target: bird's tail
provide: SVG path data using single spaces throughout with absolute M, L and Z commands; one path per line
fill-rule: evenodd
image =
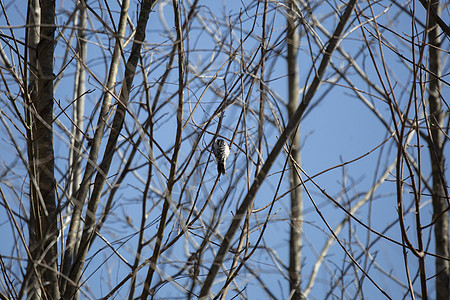
M 217 165 L 219 175 L 220 174 L 225 174 L 226 172 L 225 165 L 225 161 L 220 161 Z

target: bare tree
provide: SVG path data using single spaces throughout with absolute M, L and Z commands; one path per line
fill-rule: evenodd
M 54 175 L 55 164 L 53 136 L 53 111 L 54 79 L 53 68 L 55 22 L 55 1 L 40 1 L 39 43 L 33 49 L 36 53 L 36 68 L 33 75 L 37 77 L 37 86 L 31 82 L 30 88 L 37 89 L 25 97 L 32 96 L 28 108 L 31 112 L 31 133 L 27 142 L 31 145 L 27 148 L 33 152 L 29 156 L 32 173 L 29 173 L 30 183 L 30 224 L 28 228 L 30 232 L 29 257 L 29 266 L 28 271 L 31 275 L 34 290 L 31 294 L 32 298 L 60 299 L 60 295 L 58 282 L 57 259 L 57 247 L 56 240 L 58 235 L 57 216 L 57 205 L 55 196 L 56 188 L 56 183 Z M 30 21 L 34 24 L 32 15 L 36 13 L 36 2 L 30 6 Z M 35 282 L 38 282 L 39 290 L 35 289 Z
M 375 298 L 447 299 L 449 295 L 449 193 L 446 143 L 449 139 L 449 60 L 448 3 L 436 1 L 388 1 L 308 2 L 304 0 L 220 2 L 180 1 L 29 1 L 25 11 L 17 1 L 1 2 L 0 29 L 0 206 L 0 228 L 4 242 L 0 244 L 0 299 L 107 299 L 111 298 L 298 299 L 355 299 Z M 225 174 L 218 174 L 211 147 L 219 137 L 231 145 Z
M 449 195 L 447 189 L 447 182 L 445 173 L 444 138 L 444 130 L 445 112 L 442 103 L 442 84 L 440 80 L 442 67 L 440 46 L 441 42 L 440 29 L 437 22 L 434 18 L 430 17 L 428 19 L 430 31 L 428 35 L 429 45 L 429 95 L 428 99 L 429 109 L 429 117 L 427 121 L 428 138 L 432 173 L 432 198 L 434 211 L 433 216 L 436 253 L 439 257 L 436 257 L 436 299 L 450 299 L 450 266 L 449 261 L 443 258 L 450 257 L 449 228 Z M 431 1 L 427 6 L 428 15 L 431 16 L 430 10 L 435 11 L 439 17 L 439 1 Z
M 301 237 L 302 231 L 302 227 L 303 203 L 301 189 L 301 180 L 296 171 L 296 164 L 301 165 L 300 146 L 300 132 L 298 128 L 291 137 L 291 146 L 290 154 L 292 161 L 290 162 L 291 210 L 291 215 L 290 219 L 292 223 L 290 231 L 289 260 L 290 294 L 292 294 L 292 299 L 302 299 L 301 282 L 301 255 L 302 241 Z M 300 96 L 299 90 L 298 51 L 300 37 L 299 30 L 301 16 L 299 16 L 298 5 L 295 5 L 293 1 L 287 1 L 288 10 L 286 15 L 287 21 L 287 44 L 288 82 L 289 95 L 288 104 L 288 114 L 291 119 L 299 102 Z

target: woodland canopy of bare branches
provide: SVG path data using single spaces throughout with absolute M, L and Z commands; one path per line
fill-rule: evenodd
M 434 0 L 382 1 L 215 1 L 181 0 L 99 1 L 0 0 L 0 235 L 0 299 L 385 299 L 450 299 L 449 189 L 448 183 L 450 66 L 449 2 Z M 219 137 L 231 146 L 225 174 L 219 175 L 211 148 Z

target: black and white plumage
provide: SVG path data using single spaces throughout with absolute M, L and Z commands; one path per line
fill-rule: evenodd
M 219 175 L 224 174 L 226 173 L 226 169 L 225 167 L 226 161 L 230 153 L 229 145 L 222 139 L 216 139 L 213 145 L 212 149 L 216 159 L 217 165 L 217 167 Z

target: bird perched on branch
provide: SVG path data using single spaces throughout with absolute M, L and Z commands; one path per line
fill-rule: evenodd
M 217 167 L 219 175 L 224 174 L 226 173 L 225 164 L 230 152 L 229 145 L 222 139 L 216 139 L 213 145 L 212 149 L 216 159 L 217 165 Z

